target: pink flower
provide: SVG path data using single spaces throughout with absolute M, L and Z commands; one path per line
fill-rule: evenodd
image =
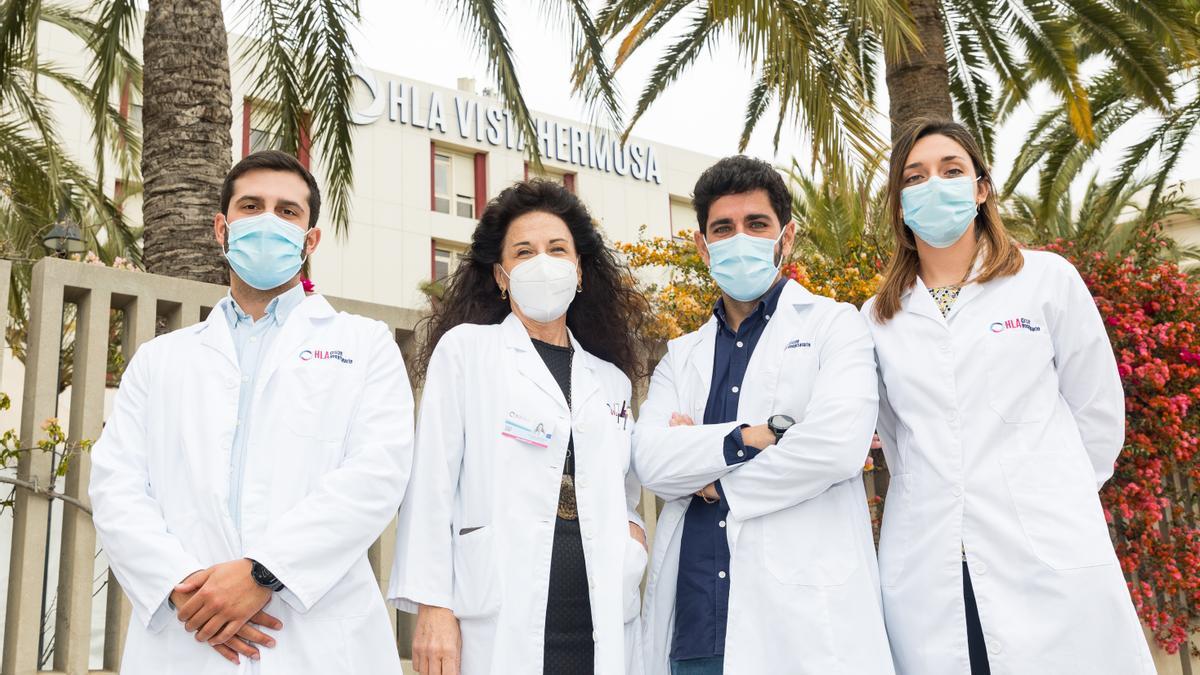
M 301 282 L 303 289 L 305 293 L 313 293 L 315 288 L 315 284 L 310 279 L 305 277 L 301 277 Z

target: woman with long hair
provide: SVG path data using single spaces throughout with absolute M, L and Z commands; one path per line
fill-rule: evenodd
M 640 340 L 649 315 L 649 306 L 603 239 L 582 201 L 557 183 L 533 179 L 505 189 L 484 210 L 463 263 L 448 280 L 439 310 L 424 325 L 414 371 L 423 381 L 412 480 L 401 513 L 389 596 L 400 609 L 418 613 L 413 643 L 413 665 L 421 674 L 603 673 L 640 672 L 639 638 L 640 582 L 646 562 L 645 534 L 636 510 L 641 489 L 629 469 L 631 431 L 631 382 L 644 361 Z
M 977 143 L 962 125 L 948 121 L 920 120 L 898 138 L 889 161 L 888 208 L 897 244 L 879 294 L 863 307 L 874 338 L 881 383 L 879 431 L 891 476 L 880 540 L 879 562 L 887 627 L 897 669 L 902 675 L 947 675 L 1001 673 L 1087 673 L 1091 675 L 1142 675 L 1154 672 L 1148 648 L 1115 554 L 1097 492 L 1112 473 L 1124 434 L 1124 399 L 1113 352 L 1095 303 L 1075 267 L 1054 253 L 1021 249 L 1001 224 L 993 179 Z

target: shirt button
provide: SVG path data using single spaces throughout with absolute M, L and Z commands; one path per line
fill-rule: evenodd
M 249 342 L 256 342 L 257 340 L 257 336 L 252 336 L 249 338 Z
M 766 314 L 765 317 L 766 320 L 768 320 L 772 317 L 771 316 L 770 314 Z
M 725 571 L 719 571 L 718 573 L 718 577 L 722 579 L 726 578 L 727 575 Z
M 726 527 L 726 522 L 725 520 L 721 520 L 720 522 L 719 520 L 719 527 L 724 528 Z
M 940 351 L 945 352 L 949 352 L 950 350 L 950 345 L 947 343 L 942 343 L 939 347 Z
M 736 345 L 739 348 L 741 348 L 745 345 L 744 344 L 742 341 L 738 341 L 737 340 Z
M 737 453 L 737 456 L 740 457 L 744 456 L 744 451 L 739 450 Z
M 249 376 L 243 376 L 241 381 L 244 383 L 245 383 L 249 382 L 250 378 Z
M 737 386 L 733 386 L 731 389 L 732 393 L 738 393 L 739 391 L 739 387 Z

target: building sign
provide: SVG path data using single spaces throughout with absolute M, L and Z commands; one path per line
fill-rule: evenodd
M 353 75 L 367 87 L 368 102 L 351 111 L 351 121 L 357 125 L 371 125 L 386 117 L 387 121 L 463 139 L 524 152 L 526 140 L 523 131 L 517 127 L 511 113 L 496 101 L 482 100 L 459 93 L 449 100 L 441 90 L 426 90 L 400 80 L 390 79 L 383 83 L 372 73 L 359 65 Z M 661 185 L 661 174 L 653 146 L 630 142 L 622 147 L 618 134 L 610 131 L 559 123 L 552 120 L 535 118 L 536 140 L 541 157 Z

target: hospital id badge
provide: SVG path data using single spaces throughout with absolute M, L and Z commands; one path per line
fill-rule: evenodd
M 509 412 L 504 422 L 504 428 L 500 436 L 512 439 L 525 444 L 541 448 L 548 448 L 552 435 L 546 432 L 545 425 L 541 423 L 534 423 L 524 418 L 515 412 Z

